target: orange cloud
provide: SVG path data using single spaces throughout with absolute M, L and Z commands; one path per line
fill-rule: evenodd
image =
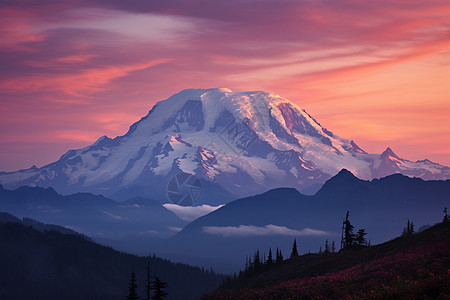
M 18 51 L 32 51 L 31 47 L 24 46 L 23 43 L 36 42 L 41 41 L 45 39 L 45 34 L 35 31 L 30 23 L 26 21 L 27 16 L 28 17 L 32 15 L 24 11 L 20 12 L 14 10 L 6 9 L 0 9 L 0 48 Z
M 60 91 L 69 95 L 82 97 L 86 94 L 99 92 L 107 88 L 106 85 L 115 79 L 126 76 L 132 72 L 156 66 L 171 61 L 170 59 L 160 59 L 147 62 L 130 65 L 109 66 L 101 68 L 94 68 L 81 71 L 79 74 L 67 74 L 45 75 L 43 74 L 31 76 L 25 76 L 21 78 L 17 78 L 0 83 L 0 87 L 5 91 L 14 92 L 26 90 L 30 91 Z

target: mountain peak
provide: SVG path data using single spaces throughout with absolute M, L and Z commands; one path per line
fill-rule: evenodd
M 328 182 L 336 182 L 340 184 L 344 182 L 360 181 L 361 180 L 357 177 L 350 171 L 344 168 L 343 168 L 334 176 L 328 180 L 325 184 Z
M 102 136 L 95 141 L 91 146 L 91 147 L 99 145 L 100 143 L 106 140 L 110 140 L 110 138 L 105 135 Z
M 384 159 L 385 158 L 389 157 L 394 158 L 401 160 L 402 159 L 398 157 L 390 147 L 387 147 L 385 151 L 379 156 Z
M 356 176 L 350 171 L 345 168 L 341 169 L 335 177 L 337 176 L 341 177 L 345 177 L 344 176 L 348 178 L 356 178 Z
M 362 180 L 357 177 L 351 172 L 343 167 L 337 174 L 326 181 L 322 187 L 315 195 L 326 195 L 330 193 L 340 192 L 346 190 L 359 184 Z

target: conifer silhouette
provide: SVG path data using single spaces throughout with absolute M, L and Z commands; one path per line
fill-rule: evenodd
M 163 300 L 168 294 L 164 289 L 168 288 L 167 287 L 167 283 L 161 281 L 159 277 L 155 277 L 155 279 L 152 286 L 154 293 L 153 299 L 156 300 Z
M 128 289 L 128 296 L 125 298 L 128 300 L 139 300 L 139 298 L 137 294 L 137 282 L 136 278 L 135 273 L 136 272 L 132 271 L 131 277 Z
M 367 241 L 365 237 L 367 233 L 366 234 L 365 229 L 359 229 L 356 235 L 355 241 L 357 245 L 363 246 L 367 245 Z
M 269 248 L 269 252 L 268 257 L 266 263 L 268 265 L 272 265 L 274 261 L 273 262 L 273 258 L 271 248 Z
M 407 225 L 408 226 L 403 229 L 402 237 L 403 236 L 412 235 L 414 232 L 414 226 L 413 222 L 408 219 Z
M 354 244 L 354 236 L 353 231 L 354 227 L 349 220 L 349 211 L 347 211 L 346 216 L 343 222 L 342 232 L 341 245 L 341 249 L 351 246 Z
M 276 262 L 275 260 L 276 264 L 278 264 L 284 261 L 284 260 L 281 250 L 280 251 L 277 247 Z
M 296 239 L 294 239 L 294 241 L 291 254 L 290 257 L 290 258 L 297 257 L 299 254 L 298 253 Z
M 330 254 L 330 247 L 329 249 L 328 238 L 325 242 L 325 248 L 324 253 L 328 254 L 329 252 Z

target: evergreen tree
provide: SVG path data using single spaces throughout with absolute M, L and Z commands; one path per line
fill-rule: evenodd
M 367 241 L 365 237 L 367 233 L 366 234 L 365 229 L 359 229 L 356 236 L 355 240 L 357 245 L 363 246 L 367 244 Z
M 239 272 L 238 279 L 242 279 L 243 277 L 243 273 L 241 269 Z
M 284 259 L 282 254 L 281 249 L 280 251 L 277 247 L 276 261 L 274 262 L 277 264 L 282 263 Z
M 407 226 L 407 227 L 403 229 L 402 237 L 403 236 L 405 236 L 410 235 L 414 233 L 414 226 L 413 222 L 408 219 Z
M 259 265 L 261 262 L 260 258 L 260 254 L 259 249 L 258 249 L 255 254 L 254 256 L 254 260 L 253 260 L 255 265 Z
M 131 277 L 128 289 L 128 296 L 125 298 L 128 300 L 139 300 L 139 298 L 137 294 L 137 283 L 134 270 L 132 272 Z
M 443 223 L 445 223 L 449 222 L 449 218 L 447 214 L 447 207 L 444 207 L 443 213 L 444 213 Z
M 151 283 L 150 268 L 150 264 L 148 261 L 147 268 L 147 272 L 146 289 L 146 300 L 150 300 L 151 287 Z
M 333 239 L 331 249 L 332 249 L 332 253 L 335 253 L 336 250 L 335 246 L 335 242 Z
M 410 225 L 409 219 L 408 218 L 407 227 L 404 228 L 402 234 L 402 236 L 406 236 L 408 233 Z
M 244 273 L 245 271 L 246 273 L 249 269 L 248 258 L 248 256 L 246 256 L 245 265 Z
M 253 264 L 254 270 L 255 272 L 259 272 L 260 270 L 261 262 L 259 248 L 254 255 Z
M 266 263 L 267 265 L 271 265 L 273 264 L 273 260 L 271 248 L 269 248 L 269 252 L 268 257 Z
M 290 257 L 290 258 L 297 257 L 299 255 L 298 252 L 297 248 L 296 239 L 294 239 L 294 241 L 291 254 Z
M 162 281 L 157 277 L 156 276 L 152 286 L 154 293 L 153 299 L 156 300 L 160 300 L 165 299 L 165 297 L 169 294 L 163 289 L 166 289 L 168 284 Z
M 323 251 L 327 254 L 330 253 L 329 245 L 328 242 L 328 238 L 325 242 L 325 250 Z
M 322 247 L 320 246 L 319 250 L 319 254 L 322 254 Z
M 347 211 L 345 219 L 343 222 L 342 234 L 341 243 L 341 248 L 343 248 L 351 246 L 354 244 L 354 236 L 353 231 L 354 227 L 349 220 L 349 211 Z

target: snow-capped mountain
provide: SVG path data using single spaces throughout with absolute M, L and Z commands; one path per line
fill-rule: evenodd
M 400 158 L 389 148 L 380 155 L 366 153 L 354 141 L 339 137 L 320 125 L 313 117 L 293 103 L 275 94 L 263 91 L 243 92 L 233 92 L 228 89 L 191 89 L 183 91 L 157 103 L 146 116 L 132 125 L 126 134 L 113 139 L 103 136 L 90 146 L 76 150 L 70 150 L 57 161 L 41 168 L 33 168 L 7 173 L 0 173 L 0 183 L 9 188 L 25 185 L 51 186 L 61 193 L 84 191 L 125 198 L 138 195 L 167 200 L 166 196 L 168 183 L 176 175 L 182 173 L 192 174 L 200 181 L 203 191 L 200 203 L 222 202 L 231 197 L 249 195 L 276 187 L 294 187 L 300 190 L 307 188 L 315 189 L 343 168 L 350 170 L 358 177 L 366 179 L 397 173 L 428 179 L 450 179 L 450 168 L 426 160 L 414 162 Z

